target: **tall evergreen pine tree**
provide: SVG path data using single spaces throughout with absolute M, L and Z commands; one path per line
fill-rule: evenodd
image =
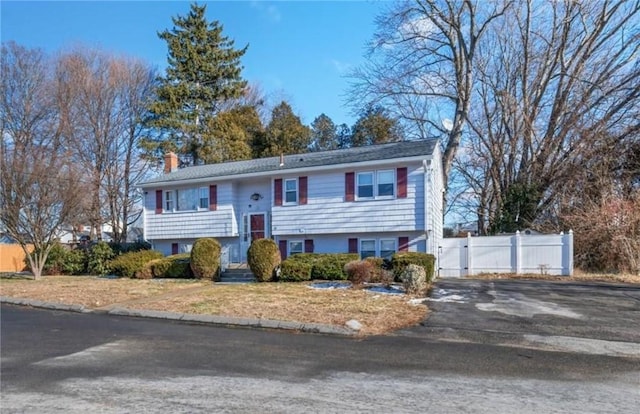
M 203 146 L 216 140 L 210 129 L 211 121 L 221 109 L 221 104 L 229 100 L 240 97 L 248 83 L 242 79 L 240 59 L 246 52 L 248 45 L 241 49 L 234 49 L 234 41 L 222 35 L 223 27 L 218 21 L 208 22 L 205 17 L 206 5 L 200 6 L 193 3 L 187 17 L 179 16 L 172 18 L 174 26 L 172 30 L 165 30 L 157 35 L 168 43 L 168 64 L 165 77 L 161 78 L 156 99 L 150 106 L 151 117 L 150 126 L 158 128 L 162 134 L 150 145 L 152 149 L 163 152 L 171 150 L 189 157 L 194 164 L 198 164 L 201 160 L 200 154 L 208 152 Z

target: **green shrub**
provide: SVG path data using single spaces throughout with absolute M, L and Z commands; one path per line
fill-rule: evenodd
M 131 278 L 135 276 L 138 277 L 137 273 L 143 270 L 147 264 L 153 260 L 159 259 L 163 257 L 163 253 L 153 250 L 142 250 L 144 251 L 132 252 L 123 254 L 111 260 L 109 266 L 112 272 L 118 276 Z M 147 278 L 151 278 L 152 274 L 150 272 Z
M 193 278 L 194 274 L 190 265 L 190 253 L 185 253 L 183 254 L 173 255 L 159 260 L 159 261 L 153 263 L 152 270 L 153 277 L 160 278 Z
M 280 281 L 290 282 L 307 281 L 311 279 L 312 265 L 304 261 L 300 261 L 288 259 L 281 263 L 280 268 L 280 273 L 278 279 Z
M 313 265 L 321 256 L 320 254 L 314 253 L 297 253 L 287 258 L 287 260 L 293 260 L 298 262 L 302 262 Z
M 110 270 L 109 265 L 110 260 L 114 257 L 114 253 L 108 243 L 101 241 L 91 247 L 89 251 L 87 266 L 88 272 L 92 274 L 103 275 L 107 274 Z
M 312 278 L 316 279 L 337 280 L 347 280 L 347 275 L 344 270 L 345 265 L 350 261 L 359 260 L 359 254 L 341 254 L 323 254 L 319 255 L 313 266 L 312 273 Z
M 274 241 L 270 239 L 259 239 L 252 242 L 247 253 L 247 258 L 248 264 L 257 281 L 262 282 L 272 281 L 274 277 L 276 268 L 277 268 L 281 261 L 280 253 L 278 247 Z
M 421 266 L 425 269 L 426 275 L 426 282 L 429 283 L 433 280 L 434 274 L 435 257 L 430 254 L 418 252 L 397 252 L 392 257 L 392 266 L 395 277 L 399 280 L 402 273 L 406 267 L 410 264 Z
M 85 250 L 76 248 L 66 251 L 65 261 L 63 265 L 63 273 L 71 275 L 78 275 L 86 273 L 87 265 L 87 255 Z
M 202 238 L 196 240 L 192 248 L 190 256 L 190 266 L 193 273 L 197 278 L 212 280 L 218 276 L 220 269 L 220 261 L 221 245 L 215 238 Z

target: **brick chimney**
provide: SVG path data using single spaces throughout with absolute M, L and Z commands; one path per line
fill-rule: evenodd
M 178 157 L 174 152 L 170 152 L 164 155 L 164 173 L 167 174 L 177 170 L 178 168 Z

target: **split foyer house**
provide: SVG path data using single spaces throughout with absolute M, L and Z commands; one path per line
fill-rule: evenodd
M 165 155 L 165 174 L 140 184 L 145 193 L 144 224 L 145 238 L 158 250 L 167 255 L 190 251 L 193 241 L 203 237 L 215 237 L 223 245 L 222 264 L 245 262 L 247 250 L 252 240 L 272 237 L 279 246 L 283 258 L 302 252 L 331 253 L 359 253 L 363 258 L 369 256 L 388 257 L 396 251 L 416 251 L 436 254 L 443 227 L 442 195 L 443 187 L 439 144 L 437 139 L 399 142 L 346 149 L 189 167 L 178 170 L 176 154 Z

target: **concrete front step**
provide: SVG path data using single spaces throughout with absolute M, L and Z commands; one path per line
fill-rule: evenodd
M 220 282 L 225 283 L 248 283 L 256 281 L 254 275 L 247 269 L 228 269 L 222 273 L 220 278 Z

